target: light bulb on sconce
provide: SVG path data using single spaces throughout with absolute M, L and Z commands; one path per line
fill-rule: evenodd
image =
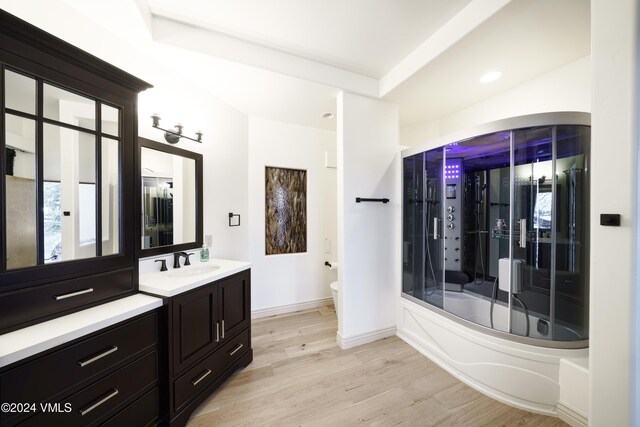
M 175 125 L 173 130 L 167 129 L 160 127 L 160 117 L 156 113 L 151 116 L 152 120 L 152 127 L 161 130 L 165 132 L 164 136 L 166 141 L 172 144 L 179 142 L 181 138 L 185 138 L 195 142 L 202 143 L 202 138 L 203 134 L 200 130 L 195 133 L 196 139 L 183 135 L 183 126 L 179 123 Z

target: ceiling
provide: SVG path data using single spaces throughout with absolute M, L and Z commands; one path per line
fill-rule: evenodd
M 399 103 L 403 125 L 423 122 L 425 117 L 436 118 L 448 115 L 590 54 L 590 25 L 589 2 L 582 0 L 532 0 L 511 2 L 427 65 L 385 95 L 384 99 Z M 490 84 L 483 84 L 478 81 L 483 74 L 496 69 L 503 73 L 502 78 Z
M 83 0 L 61 0 L 122 37 L 151 44 L 157 54 L 180 58 L 180 67 L 173 67 L 222 100 L 249 115 L 320 128 L 335 129 L 335 120 L 322 120 L 319 115 L 326 111 L 335 112 L 337 94 L 342 90 L 399 103 L 401 125 L 420 123 L 439 119 L 590 54 L 590 1 L 584 0 L 327 0 L 320 2 L 293 0 L 113 0 L 109 2 L 87 2 Z M 479 84 L 480 75 L 492 69 L 503 71 L 503 78 L 491 84 Z
M 471 0 L 334 0 L 312 1 L 288 0 L 185 0 L 178 2 L 174 0 L 147 0 L 153 16 L 175 20 L 322 63 L 374 78 L 380 78 L 468 4 Z

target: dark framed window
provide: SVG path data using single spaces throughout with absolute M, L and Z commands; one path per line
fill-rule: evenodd
M 121 233 L 123 218 L 121 195 L 123 160 L 122 122 L 123 108 L 96 97 L 53 82 L 34 74 L 0 63 L 0 84 L 2 125 L 0 129 L 0 147 L 4 153 L 5 161 L 1 170 L 2 199 L 0 250 L 3 255 L 0 259 L 0 273 L 65 262 L 122 254 L 124 249 Z

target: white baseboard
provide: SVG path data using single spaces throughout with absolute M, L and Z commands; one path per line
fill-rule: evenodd
M 354 347 L 372 342 L 381 339 L 392 336 L 396 334 L 396 326 L 387 328 L 374 331 L 345 338 L 338 333 L 336 335 L 336 341 L 340 348 L 344 350 Z
M 573 427 L 587 427 L 589 421 L 585 417 L 560 402 L 558 402 L 557 406 L 558 416 L 560 419 Z
M 251 318 L 254 319 L 289 313 L 331 305 L 333 304 L 332 297 L 321 299 L 286 305 L 252 311 Z

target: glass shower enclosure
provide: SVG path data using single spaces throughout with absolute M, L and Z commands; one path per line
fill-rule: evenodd
M 403 155 L 403 262 L 402 296 L 466 324 L 503 337 L 531 344 L 564 348 L 586 347 L 588 342 L 589 248 L 589 173 L 590 128 L 587 120 L 578 120 L 571 124 L 547 124 L 499 130 L 461 139 L 437 148 L 419 152 L 411 151 Z

